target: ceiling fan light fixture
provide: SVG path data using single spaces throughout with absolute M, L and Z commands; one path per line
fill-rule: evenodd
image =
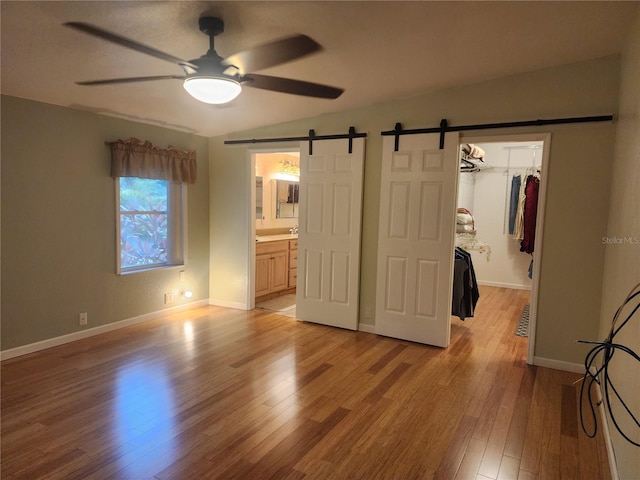
M 240 83 L 230 78 L 213 76 L 194 76 L 186 79 L 183 84 L 186 91 L 194 98 L 202 102 L 210 104 L 223 104 L 232 100 L 238 96 L 242 89 Z

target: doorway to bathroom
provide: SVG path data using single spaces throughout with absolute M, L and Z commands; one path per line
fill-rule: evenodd
M 253 308 L 258 300 L 266 300 L 290 293 L 293 288 L 296 294 L 296 318 L 305 321 L 354 330 L 358 329 L 363 182 L 364 178 L 364 137 L 341 137 L 323 138 L 312 143 L 302 140 L 297 148 L 250 151 L 252 177 L 251 230 L 257 234 L 256 241 L 249 242 L 251 251 L 248 272 L 249 283 L 247 304 Z M 262 154 L 272 154 L 270 160 L 277 164 L 277 178 L 266 178 L 264 172 L 259 170 Z M 281 183 L 283 174 L 290 175 L 289 168 L 299 171 L 299 183 Z M 260 186 L 262 176 L 262 218 L 257 218 L 256 185 Z M 296 156 L 290 152 L 299 152 L 299 160 L 296 168 L 295 161 L 285 155 Z M 278 216 L 278 212 L 292 213 L 292 216 Z M 263 228 L 268 220 L 270 225 L 276 228 Z M 262 268 L 268 262 L 268 268 Z
M 253 303 L 256 308 L 276 312 L 283 315 L 295 317 L 296 311 L 298 218 L 300 210 L 299 196 L 300 188 L 300 149 L 281 149 L 276 151 L 262 151 L 253 153 L 252 158 L 255 183 L 253 190 L 256 199 L 251 202 L 254 215 L 255 256 L 253 254 Z

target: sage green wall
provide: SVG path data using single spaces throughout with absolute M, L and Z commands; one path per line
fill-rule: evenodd
M 209 195 L 208 142 L 206 138 L 157 127 L 2 95 L 2 266 L 2 350 L 20 346 L 164 309 L 163 293 L 186 286 L 194 292 L 193 301 L 209 298 Z M 148 140 L 160 147 L 172 145 L 178 148 L 196 150 L 199 170 L 197 183 L 188 187 L 188 263 L 185 282 L 180 284 L 177 268 L 121 276 L 116 275 L 115 193 L 113 180 L 110 176 L 110 152 L 104 142 L 130 137 Z M 78 327 L 79 312 L 88 312 L 88 327 Z
M 607 338 L 612 317 L 629 292 L 640 280 L 640 84 L 640 10 L 639 6 L 622 58 L 620 98 L 620 109 L 616 142 L 616 149 L 611 196 L 609 222 L 606 236 L 613 240 L 606 247 L 601 324 L 599 339 Z M 637 361 L 619 352 L 610 365 L 610 373 L 616 388 L 637 417 L 640 411 L 640 368 Z M 640 479 L 640 457 L 638 448 L 623 439 L 610 420 L 609 425 L 620 479 Z M 625 345 L 640 354 L 640 310 L 616 337 L 615 342 Z M 638 441 L 637 429 L 618 403 L 612 405 L 617 419 L 627 434 L 634 432 L 633 438 Z M 621 315 L 621 320 L 631 313 L 628 307 Z M 614 243 L 616 238 L 624 243 Z
M 210 271 L 216 272 L 210 276 L 209 303 L 243 309 L 248 300 L 248 273 L 250 266 L 249 257 L 251 249 L 249 241 L 255 242 L 254 232 L 249 232 L 251 187 L 250 162 L 246 149 L 233 149 L 234 155 L 216 155 L 215 152 L 219 150 L 220 139 L 214 138 L 209 140 L 211 205 L 210 230 L 211 243 L 210 254 Z
M 313 127 L 318 135 L 345 132 L 351 124 L 360 132 L 367 132 L 365 170 L 360 307 L 362 324 L 367 322 L 362 316 L 363 307 L 374 307 L 382 140 L 380 131 L 392 129 L 396 122 L 401 122 L 406 129 L 437 126 L 443 117 L 456 125 L 616 113 L 618 107 L 619 57 L 615 56 L 528 73 L 446 90 L 360 109 L 275 125 L 211 139 L 211 241 L 216 247 L 211 250 L 211 298 L 227 304 L 243 304 L 248 294 L 241 279 L 248 269 L 247 256 L 252 238 L 248 225 L 250 172 L 248 146 L 224 146 L 225 139 L 301 136 Z M 606 229 L 615 125 L 610 123 L 553 126 L 470 132 L 474 135 L 552 132 L 548 188 L 547 211 L 541 267 L 541 281 L 536 356 L 580 364 L 586 349 L 576 343 L 577 338 L 592 338 L 598 330 L 604 251 L 601 239 Z

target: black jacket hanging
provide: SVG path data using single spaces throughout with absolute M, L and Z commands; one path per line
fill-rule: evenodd
M 454 279 L 452 301 L 452 315 L 458 316 L 462 320 L 468 317 L 473 317 L 475 308 L 479 297 L 479 293 L 472 261 L 470 254 L 459 247 L 455 247 L 454 270 Z

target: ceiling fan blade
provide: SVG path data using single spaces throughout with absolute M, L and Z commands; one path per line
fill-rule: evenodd
M 129 83 L 150 81 L 170 79 L 177 79 L 184 80 L 185 78 L 184 76 L 174 75 L 163 75 L 159 76 L 131 77 L 121 78 L 107 79 L 87 81 L 75 82 L 76 84 L 88 86 L 101 85 L 116 84 Z
M 64 25 L 91 35 L 111 42 L 116 44 L 151 56 L 163 60 L 182 66 L 197 70 L 198 67 L 184 60 L 135 41 L 121 36 L 86 23 L 80 22 L 66 22 Z
M 251 49 L 236 53 L 228 57 L 223 61 L 223 65 L 235 66 L 239 71 L 240 75 L 250 72 L 258 71 L 273 66 L 297 59 L 315 52 L 319 51 L 323 48 L 316 42 L 308 36 L 299 34 L 261 45 Z
M 334 99 L 338 98 L 344 91 L 343 89 L 325 85 L 303 81 L 263 75 L 252 74 L 241 78 L 242 85 L 255 88 L 286 93 L 319 98 Z

